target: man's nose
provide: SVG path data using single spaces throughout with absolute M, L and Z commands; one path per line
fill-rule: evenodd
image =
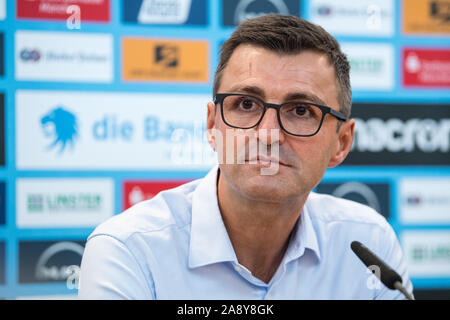
M 282 129 L 278 120 L 277 110 L 273 108 L 268 108 L 265 113 L 262 119 L 257 128 L 258 132 L 258 137 L 261 142 L 267 145 L 271 145 L 275 143 L 281 144 L 284 140 L 284 133 Z

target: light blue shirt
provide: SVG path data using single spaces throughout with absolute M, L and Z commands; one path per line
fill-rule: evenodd
M 403 299 L 403 295 L 397 291 L 389 290 L 374 277 L 350 249 L 351 241 L 357 240 L 364 244 L 401 275 L 407 291 L 412 293 L 412 287 L 400 247 L 394 231 L 384 218 L 369 207 L 351 201 L 314 193 L 310 194 L 301 213 L 300 219 L 292 233 L 287 251 L 277 271 L 268 284 L 253 276 L 247 268 L 239 263 L 219 211 L 216 190 L 217 166 L 206 177 L 160 193 L 152 199 L 138 204 L 98 226 L 88 239 L 82 261 L 80 278 L 79 298 L 84 299 L 287 299 Z

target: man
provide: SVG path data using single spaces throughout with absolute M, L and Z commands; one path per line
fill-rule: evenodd
M 390 290 L 377 281 L 350 249 L 351 241 L 358 240 L 371 249 L 402 276 L 407 291 L 412 292 L 412 287 L 397 239 L 392 229 L 383 217 L 368 207 L 349 201 L 311 192 L 322 179 L 326 168 L 336 166 L 344 160 L 352 145 L 355 122 L 350 119 L 351 93 L 348 62 L 335 39 L 320 27 L 294 16 L 268 15 L 243 22 L 223 45 L 214 83 L 214 103 L 207 104 L 207 127 L 211 146 L 218 152 L 219 164 L 204 178 L 161 193 L 151 200 L 142 202 L 99 226 L 89 238 L 82 261 L 79 296 L 84 299 L 403 299 L 402 293 Z

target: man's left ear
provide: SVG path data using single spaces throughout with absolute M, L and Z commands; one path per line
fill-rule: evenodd
M 335 149 L 329 162 L 328 167 L 334 167 L 338 165 L 344 161 L 351 149 L 353 143 L 354 135 L 354 130 L 355 122 L 354 118 L 342 123 L 339 129 L 338 136 L 338 140 L 336 143 Z
M 218 151 L 216 149 L 215 132 L 215 106 L 213 103 L 209 102 L 207 106 L 207 121 L 206 132 L 208 140 L 208 141 L 210 145 L 214 151 Z

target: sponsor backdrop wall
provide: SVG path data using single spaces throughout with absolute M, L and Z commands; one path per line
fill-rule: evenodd
M 387 218 L 398 235 L 408 264 L 417 297 L 449 297 L 450 281 L 450 0 L 367 0 L 361 1 L 303 0 L 101 0 L 83 1 L 43 0 L 0 0 L 0 299 L 39 298 L 74 298 L 77 293 L 77 276 L 86 238 L 99 223 L 138 202 L 152 197 L 160 191 L 203 176 L 215 164 L 215 155 L 208 146 L 204 133 L 207 102 L 211 100 L 212 82 L 220 45 L 243 19 L 271 12 L 287 13 L 301 16 L 321 25 L 337 37 L 350 60 L 354 96 L 353 115 L 357 122 L 355 143 L 348 159 L 339 167 L 328 170 L 317 191 L 355 200 L 372 206 Z

